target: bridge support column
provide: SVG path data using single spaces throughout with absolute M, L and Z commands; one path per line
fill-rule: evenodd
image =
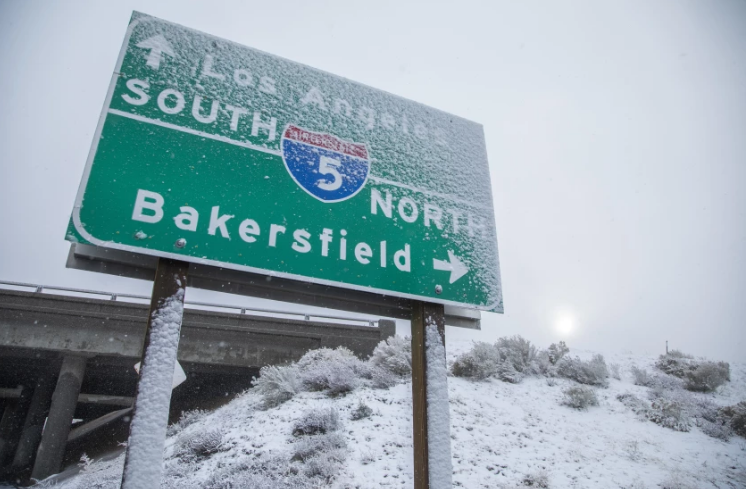
M 30 403 L 32 390 L 29 386 L 23 386 L 20 395 L 17 399 L 11 400 L 5 407 L 0 423 L 0 469 L 4 469 L 12 460 L 13 454 L 20 438 L 24 420 Z
M 29 475 L 36 452 L 39 446 L 45 421 L 49 413 L 56 381 L 59 370 L 59 362 L 55 368 L 42 372 L 36 383 L 17 449 L 11 467 L 11 472 L 24 479 Z
M 49 414 L 37 452 L 36 458 L 32 472 L 32 479 L 42 480 L 59 471 L 61 467 L 67 440 L 78 399 L 87 361 L 86 357 L 69 355 L 64 357 L 59 375 L 53 395 Z

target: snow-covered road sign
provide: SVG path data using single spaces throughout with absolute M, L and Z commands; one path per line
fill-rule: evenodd
M 67 239 L 104 247 L 394 296 L 502 312 L 502 297 L 489 172 L 482 128 L 478 124 L 306 66 L 139 13 L 133 14 L 114 73 L 71 218 Z

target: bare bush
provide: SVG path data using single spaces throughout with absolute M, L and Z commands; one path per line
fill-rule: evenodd
M 369 375 L 368 366 L 354 355 L 350 350 L 344 347 L 339 347 L 335 349 L 321 348 L 307 352 L 297 363 L 296 367 L 300 373 L 301 382 L 306 389 L 313 391 L 327 391 L 330 396 L 339 395 L 352 391 L 360 385 L 360 379 Z
M 484 342 L 475 342 L 470 350 L 457 357 L 451 367 L 451 371 L 454 376 L 472 378 L 480 380 L 485 379 L 497 373 L 497 366 L 499 362 L 499 356 L 494 346 Z
M 299 436 L 321 434 L 337 431 L 340 426 L 339 414 L 336 408 L 331 407 L 324 409 L 313 409 L 305 413 L 295 424 L 293 431 L 293 436 Z
M 400 377 L 407 377 L 411 376 L 411 339 L 398 336 L 391 336 L 377 345 L 369 361 L 370 365 L 375 368 L 383 369 L 391 373 Z
M 582 384 L 605 387 L 608 385 L 608 378 L 609 374 L 606 364 L 602 355 L 594 355 L 592 359 L 588 361 L 584 361 L 576 357 L 566 357 L 559 361 L 557 365 L 557 371 L 559 376 L 568 378 Z
M 577 386 L 575 387 L 571 387 L 563 391 L 564 398 L 561 402 L 562 404 L 579 410 L 586 409 L 590 406 L 598 406 L 599 403 L 595 391 L 591 388 L 583 386 Z
M 568 352 L 569 354 L 569 349 L 564 341 L 560 341 L 559 343 L 551 344 L 547 350 L 549 359 L 552 365 L 556 365 Z
M 274 407 L 287 401 L 303 390 L 303 386 L 300 377 L 298 369 L 293 365 L 287 366 L 266 366 L 261 368 L 259 378 L 255 377 L 252 382 L 254 388 L 257 393 L 263 396 L 263 403 L 265 408 L 269 408 Z

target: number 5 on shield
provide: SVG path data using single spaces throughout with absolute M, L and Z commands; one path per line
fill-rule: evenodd
M 321 155 L 320 160 L 319 172 L 323 175 L 331 175 L 334 179 L 330 182 L 327 180 L 319 180 L 316 185 L 323 190 L 332 191 L 339 189 L 343 182 L 343 176 L 335 169 L 342 165 L 338 159 Z

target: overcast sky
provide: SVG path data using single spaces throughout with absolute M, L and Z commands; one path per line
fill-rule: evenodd
M 0 228 L 2 232 L 0 279 L 149 295 L 149 282 L 64 269 L 69 244 L 63 238 L 108 85 L 132 10 L 137 10 L 358 81 L 484 124 L 491 172 L 506 314 L 484 314 L 481 333 L 449 328 L 447 335 L 489 340 L 518 333 L 543 347 L 562 338 L 572 347 L 602 351 L 663 352 L 665 343 L 694 354 L 729 360 L 746 360 L 746 101 L 746 2 L 740 0 L 422 2 L 184 1 L 48 2 L 0 0 Z M 257 304 L 257 300 L 192 290 L 186 299 Z

